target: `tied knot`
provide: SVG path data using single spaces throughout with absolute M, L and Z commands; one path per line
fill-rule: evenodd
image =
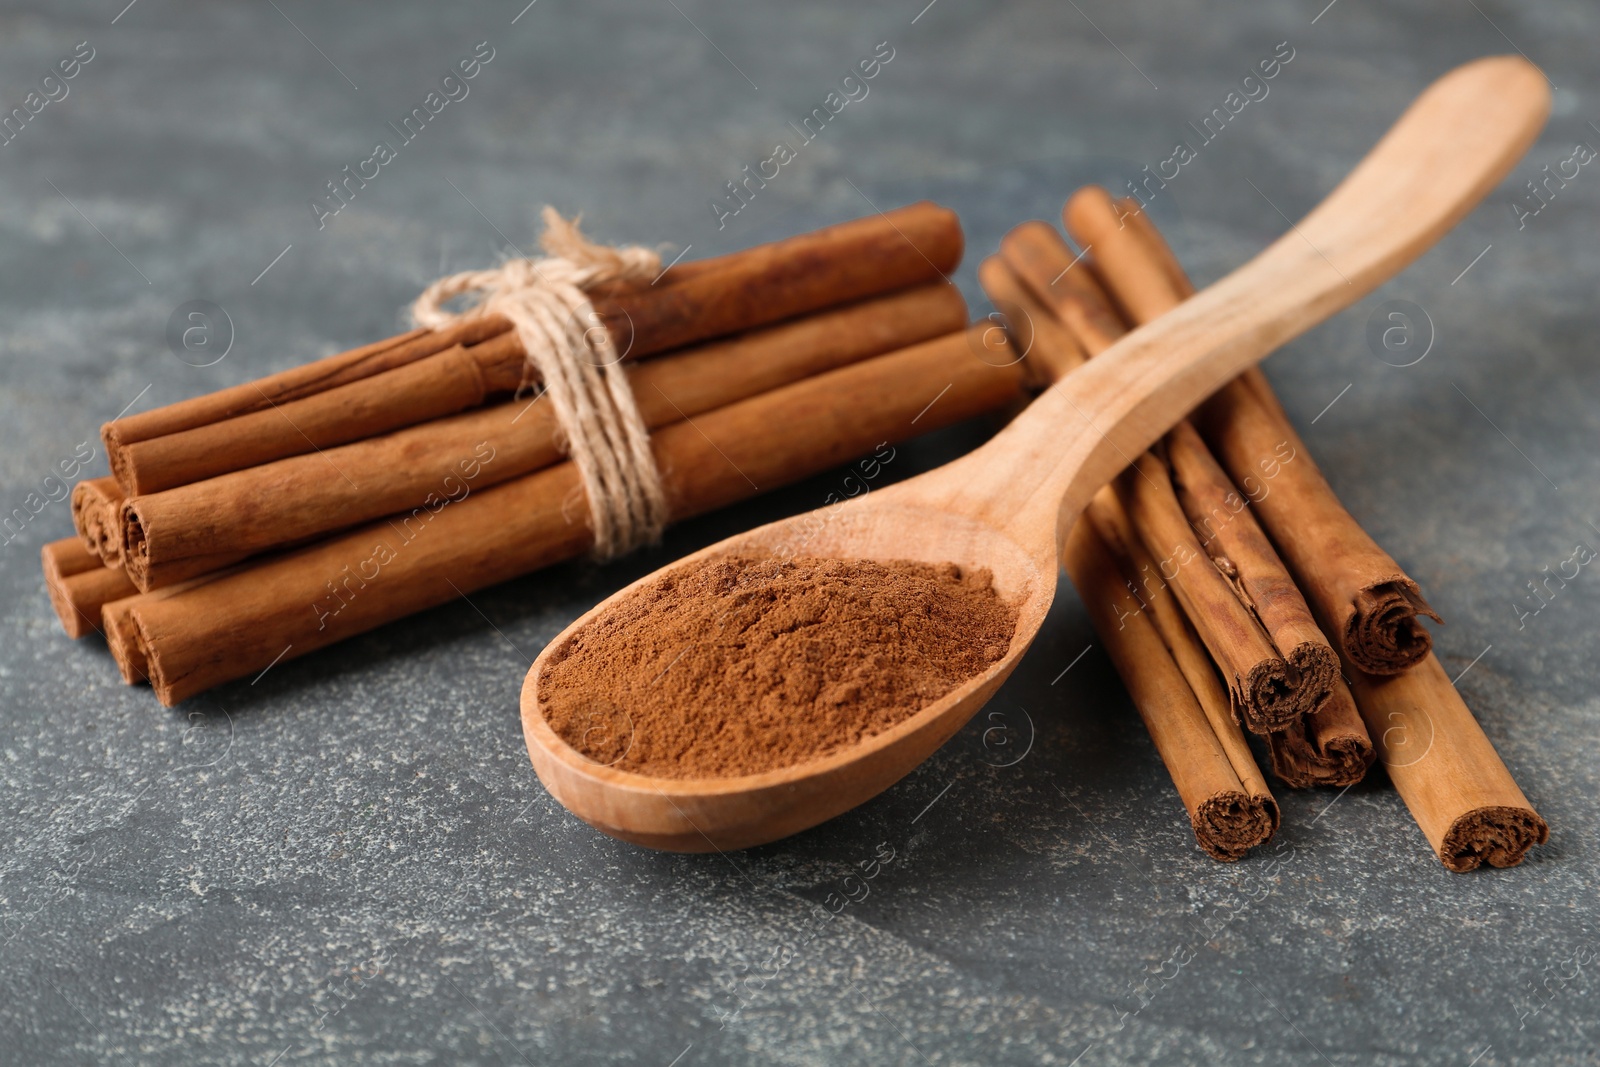
M 538 401 L 549 399 L 564 442 L 564 450 L 575 465 L 588 500 L 597 557 L 607 560 L 660 537 L 667 514 L 664 488 L 650 448 L 648 428 L 639 413 L 613 340 L 588 293 L 601 286 L 645 284 L 660 274 L 660 255 L 640 246 L 612 247 L 591 242 L 576 225 L 546 206 L 541 244 L 546 257 L 509 259 L 495 269 L 463 272 L 442 278 L 428 286 L 412 305 L 416 325 L 437 330 L 467 318 L 499 315 L 510 321 L 526 354 L 525 384 L 540 386 Z M 443 306 L 457 297 L 468 297 L 472 304 L 459 313 Z

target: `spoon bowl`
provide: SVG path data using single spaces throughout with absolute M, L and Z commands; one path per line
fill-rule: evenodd
M 694 553 L 613 594 L 581 617 L 541 653 L 525 680 L 522 699 L 524 729 L 534 766 L 543 783 L 562 804 L 601 831 L 639 845 L 675 851 L 705 851 L 748 847 L 795 833 L 855 807 L 914 769 L 958 731 L 1006 680 L 1040 627 L 1053 599 L 1057 567 L 1048 547 L 1042 558 L 993 527 L 970 518 L 909 502 L 897 505 L 886 500 L 893 486 L 856 500 L 876 505 L 838 504 L 821 532 L 803 515 L 762 526 Z M 585 623 L 664 575 L 718 556 L 790 557 L 802 543 L 804 556 L 947 563 L 990 569 L 997 594 L 1018 609 L 1017 626 L 1005 657 L 908 719 L 845 750 L 794 768 L 723 778 L 664 778 L 621 770 L 589 759 L 557 735 L 538 711 L 537 695 L 541 670 L 560 659 Z
M 769 842 L 818 824 L 869 799 L 910 772 L 959 730 L 1002 685 L 1038 633 L 1054 597 L 1059 544 L 1092 494 L 1216 389 L 1276 348 L 1369 292 L 1421 254 L 1499 182 L 1533 141 L 1549 109 L 1548 83 L 1540 71 L 1518 56 L 1484 58 L 1455 69 L 1427 89 L 1356 168 L 1313 212 L 1250 262 L 1120 342 L 1046 391 L 992 440 L 970 454 L 931 472 L 816 513 L 769 524 L 708 547 L 624 588 L 578 619 L 542 651 L 525 680 L 520 702 L 525 736 L 534 767 L 546 787 L 569 810 L 604 833 L 638 844 L 676 851 L 729 850 Z M 754 775 L 719 778 L 663 778 L 619 770 L 587 758 L 555 733 L 541 714 L 540 677 L 592 619 L 663 575 L 713 557 L 733 555 L 920 561 L 990 569 L 997 592 L 1019 611 L 1015 633 L 1005 657 L 894 727 L 822 758 Z

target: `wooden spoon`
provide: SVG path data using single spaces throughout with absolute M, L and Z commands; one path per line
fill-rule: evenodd
M 875 796 L 915 768 L 963 726 L 1008 677 L 1043 624 L 1057 584 L 1058 545 L 1091 495 L 1213 391 L 1274 349 L 1370 292 L 1428 248 L 1501 180 L 1538 135 L 1549 108 L 1547 81 L 1537 68 L 1517 56 L 1484 58 L 1455 69 L 1428 88 L 1351 174 L 1306 218 L 1252 261 L 1123 340 L 1047 391 L 990 442 L 949 465 L 829 509 L 819 534 L 807 514 L 773 523 L 710 546 L 617 592 L 573 623 L 541 653 L 527 675 L 520 700 L 531 760 L 547 789 L 574 814 L 606 833 L 637 844 L 679 851 L 725 850 L 765 843 L 818 824 Z M 663 574 L 721 554 L 769 555 L 798 540 L 812 556 L 944 562 L 991 569 L 998 592 L 1020 608 L 1015 636 L 1004 659 L 896 727 L 821 759 L 760 774 L 727 778 L 657 778 L 603 766 L 570 747 L 544 721 L 539 700 L 541 671 L 592 618 Z

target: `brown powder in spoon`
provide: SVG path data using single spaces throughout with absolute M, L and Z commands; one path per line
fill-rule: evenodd
M 891 728 L 1004 657 L 1016 626 L 1017 611 L 995 593 L 989 571 L 905 561 L 720 557 L 686 568 L 645 586 L 586 625 L 547 666 L 540 685 L 543 717 L 574 748 L 602 764 L 659 777 L 719 777 L 757 773 L 814 760 Z

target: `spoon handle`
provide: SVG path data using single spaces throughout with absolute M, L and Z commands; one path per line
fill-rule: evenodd
M 1254 259 L 1157 320 L 1139 329 L 1044 393 L 990 443 L 940 472 L 924 491 L 951 507 L 1023 538 L 1053 528 L 1062 537 L 1091 495 L 1212 392 L 1276 348 L 1359 299 L 1411 262 L 1468 212 L 1502 179 L 1535 139 L 1550 107 L 1547 80 L 1537 68 L 1518 56 L 1487 57 L 1459 67 L 1430 85 L 1359 164 L 1312 212 Z M 1276 212 L 1259 189 L 1245 192 Z

